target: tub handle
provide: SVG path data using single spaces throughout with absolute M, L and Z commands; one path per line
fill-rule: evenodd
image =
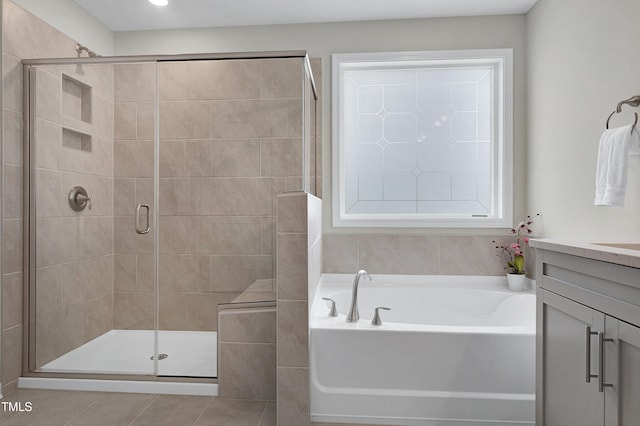
M 336 304 L 334 300 L 330 298 L 325 297 L 323 300 L 331 302 L 331 309 L 329 313 L 329 316 L 332 317 L 337 317 L 338 315 L 337 309 L 336 308 Z
M 376 326 L 380 326 L 382 325 L 382 321 L 380 316 L 379 311 L 381 309 L 389 311 L 392 309 L 390 308 L 380 306 L 382 307 L 377 307 L 375 308 L 375 312 L 372 322 L 371 320 L 371 324 Z
M 590 383 L 592 377 L 597 379 L 598 375 L 591 374 L 591 336 L 599 333 L 591 331 L 591 328 L 588 324 L 585 328 L 585 351 L 586 357 L 585 362 L 586 366 L 585 373 L 585 378 L 587 383 Z

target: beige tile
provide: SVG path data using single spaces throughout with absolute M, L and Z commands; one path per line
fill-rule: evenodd
M 437 275 L 439 271 L 439 237 L 392 235 L 360 235 L 359 240 L 359 267 L 366 270 L 372 274 L 414 274 Z
M 14 56 L 22 58 L 67 57 L 75 56 L 74 41 L 56 29 L 15 4 L 7 2 L 3 15 L 3 30 L 6 35 L 4 42 L 4 50 Z
M 140 293 L 114 292 L 114 306 L 113 327 L 116 329 L 154 329 L 155 298 L 153 293 Z
M 7 274 L 22 271 L 23 253 L 23 221 L 19 219 L 3 220 L 4 227 L 3 228 L 3 250 L 2 273 Z
M 211 143 L 212 155 L 211 159 L 212 169 L 212 176 L 221 177 L 260 177 L 260 139 L 223 139 L 221 140 L 213 140 Z
M 154 260 L 153 254 L 138 254 L 137 257 L 136 275 L 137 291 L 150 292 L 155 291 L 155 283 Z
M 137 102 L 152 101 L 155 99 L 155 83 L 156 79 L 155 64 L 151 63 L 147 64 L 118 64 L 114 65 L 114 96 L 116 102 L 137 101 Z
M 217 305 L 223 303 L 228 303 L 237 297 L 238 293 L 211 293 L 207 294 L 186 294 L 186 329 L 198 331 L 217 331 L 218 327 L 217 320 Z
M 36 317 L 38 318 L 59 311 L 63 308 L 63 266 L 56 266 L 45 268 L 38 268 L 36 271 Z
M 276 345 L 268 344 L 225 343 L 220 345 L 219 352 L 219 365 L 220 369 L 219 380 L 219 397 L 224 398 L 264 400 L 276 400 Z
M 277 326 L 278 330 L 277 344 L 278 352 L 278 365 L 290 367 L 307 367 L 309 363 L 308 312 L 308 303 L 305 301 L 300 302 L 278 301 L 278 322 Z
M 115 254 L 114 259 L 114 291 L 136 291 L 137 288 L 136 279 L 137 255 L 133 254 Z
M 191 218 L 181 216 L 159 216 L 159 247 L 160 253 L 165 253 L 186 254 L 187 225 L 187 220 Z
M 3 58 L 4 103 L 4 107 L 12 109 L 14 111 L 23 111 L 23 67 L 20 59 L 10 54 L 4 53 Z
M 278 234 L 278 251 L 277 260 L 278 264 L 277 271 L 278 282 L 277 286 L 278 300 L 307 300 L 308 284 L 308 263 L 307 236 L 304 234 Z
M 261 72 L 261 65 L 259 61 L 251 60 L 225 60 L 221 61 L 193 61 L 187 62 L 187 99 L 232 99 L 236 98 L 247 99 L 255 99 L 260 97 L 261 84 L 260 80 Z
M 10 164 L 23 165 L 23 148 L 24 144 L 23 137 L 23 116 L 21 112 L 11 110 L 4 108 L 4 127 L 3 131 L 4 139 L 4 164 Z M 56 127 L 55 123 L 50 123 L 50 127 Z M 39 159 L 41 156 L 41 150 L 38 150 Z M 45 120 L 36 120 L 37 124 Z M 37 129 L 35 134 L 41 134 Z M 37 147 L 40 148 L 40 143 Z M 57 157 L 56 159 L 56 166 L 57 164 Z
M 219 336 L 219 342 L 269 343 L 276 343 L 276 313 L 275 309 L 269 308 L 256 308 L 254 309 L 240 309 L 236 310 L 232 309 L 220 312 L 218 328 Z
M 277 372 L 277 387 L 278 391 L 277 400 L 278 425 L 284 426 L 293 425 L 308 425 L 310 421 L 309 368 L 296 368 L 278 367 Z
M 261 223 L 260 218 L 252 217 L 211 217 L 212 226 L 213 244 L 211 254 L 222 255 L 259 255 L 261 248 Z
M 160 181 L 160 192 L 159 196 L 160 210 L 161 214 L 174 216 L 183 215 L 200 215 L 209 214 L 211 207 L 211 199 L 212 195 L 210 187 L 210 180 L 206 178 L 176 179 L 163 178 Z
M 505 275 L 504 264 L 497 249 L 492 241 L 495 240 L 500 244 L 509 244 L 514 240 L 507 237 L 457 236 L 448 236 L 446 237 L 440 237 L 440 262 L 439 273 L 443 275 Z
M 168 293 L 189 292 L 208 292 L 210 279 L 209 260 L 208 256 L 187 255 L 165 254 L 161 254 L 159 261 L 159 284 L 160 292 Z
M 13 273 L 15 274 L 4 275 L 2 285 L 2 329 L 8 329 L 20 325 L 23 321 L 22 317 L 23 295 L 23 277 L 22 273 Z
M 70 426 L 81 426 L 92 425 L 96 426 L 119 425 L 127 425 L 131 422 L 147 408 L 157 397 L 156 395 L 142 394 L 112 393 L 107 393 L 102 396 L 93 404 L 83 411 L 68 424 Z
M 143 425 L 158 426 L 165 425 L 169 426 L 180 425 L 193 425 L 211 401 L 211 397 L 180 396 L 170 395 L 161 395 L 130 425 Z
M 138 179 L 135 179 L 135 205 L 140 204 L 147 204 L 153 206 L 155 198 L 154 197 L 154 182 L 152 178 L 142 178 Z M 166 214 L 166 211 L 161 213 Z
M 136 103 L 128 102 L 119 102 L 114 104 L 114 138 L 120 140 L 132 140 L 136 139 L 137 131 L 137 107 Z
M 84 343 L 84 309 L 82 304 L 67 305 L 63 310 L 44 316 L 39 317 L 36 321 L 36 333 L 38 337 L 36 340 L 36 364 L 38 368 L 55 358 L 78 347 Z
M 5 164 L 4 167 L 4 219 L 23 218 L 23 167 Z
M 212 176 L 212 140 L 189 140 L 185 142 L 186 148 L 186 176 L 197 177 L 205 177 Z
M 113 298 L 112 294 L 109 294 L 90 300 L 84 303 L 84 342 L 87 342 L 113 329 Z
M 261 254 L 266 255 L 270 255 L 275 252 L 276 238 L 276 226 L 274 217 L 261 217 L 262 225 L 261 242 Z
M 274 99 L 272 100 L 220 100 L 211 102 L 211 137 L 218 138 L 257 138 L 284 137 L 287 133 L 287 100 Z
M 300 58 L 290 58 L 286 59 L 268 59 L 262 60 L 262 98 L 302 98 L 302 84 L 304 73 L 304 61 Z
M 59 169 L 71 172 L 109 177 L 113 177 L 114 169 L 114 144 L 112 140 L 96 136 L 92 136 L 91 145 L 91 152 L 80 150 L 75 148 L 62 145 L 59 150 Z
M 287 126 L 286 137 L 297 137 L 299 142 L 300 140 L 299 138 L 303 136 L 304 123 L 303 116 L 303 103 L 302 99 L 291 99 L 287 101 Z
M 159 293 L 159 310 L 158 314 L 159 318 L 159 326 L 161 330 L 186 330 L 185 321 L 186 309 L 185 294 Z
M 78 239 L 77 219 L 73 218 L 55 218 L 47 219 L 43 218 L 36 221 L 36 226 L 38 230 L 36 237 L 36 263 L 37 267 L 43 267 L 68 262 L 77 258 L 77 237 Z M 5 221 L 5 240 L 12 237 L 6 225 L 8 221 Z M 10 248 L 6 247 L 4 253 L 8 253 L 6 249 L 18 251 L 18 248 L 14 242 Z M 8 260 L 5 256 L 5 262 Z
M 96 134 L 104 138 L 113 139 L 114 137 L 114 102 L 98 97 L 94 97 L 93 106 L 93 129 Z
M 273 176 L 301 176 L 302 168 L 302 144 L 299 139 L 289 138 L 283 138 L 279 139 L 273 139 Z
M 155 103 L 144 102 L 142 103 L 137 103 L 137 108 L 136 125 L 137 131 L 136 140 L 154 140 L 155 136 Z
M 273 143 L 272 139 L 260 139 L 261 143 L 261 157 L 260 161 L 261 169 L 261 176 L 265 177 L 269 177 L 273 176 L 273 161 L 274 163 L 273 154 Z
M 112 217 L 83 217 L 77 219 L 77 236 L 78 258 L 84 258 L 102 256 L 113 253 L 114 243 L 114 223 Z
M 307 198 L 306 194 L 292 194 L 290 195 L 282 195 L 278 197 L 278 233 L 298 233 L 307 234 Z
M 158 87 L 159 97 L 161 101 L 182 101 L 186 100 L 186 89 L 188 80 L 187 75 L 187 65 L 189 62 L 160 62 L 157 67 L 158 79 Z
M 359 270 L 358 249 L 358 235 L 337 235 L 325 234 L 323 237 L 323 273 L 355 273 Z
M 59 172 L 42 169 L 36 169 L 36 213 L 37 217 L 59 217 L 63 215 L 63 208 L 67 208 L 71 213 L 72 211 L 68 206 L 66 195 L 63 189 L 63 173 Z
M 258 279 L 268 279 L 273 278 L 273 260 L 271 256 L 212 256 L 211 261 L 211 290 L 215 292 L 241 292 L 245 290 Z
M 113 214 L 117 216 L 131 216 L 135 214 L 135 210 L 136 204 L 135 200 L 136 180 L 131 178 L 125 178 L 121 179 L 114 179 L 113 182 L 114 191 L 113 196 Z
M 101 296 L 112 293 L 113 289 L 114 271 L 114 256 L 108 255 L 68 263 L 63 266 L 63 283 L 64 303 L 80 303 Z
M 126 217 L 113 217 L 114 229 L 114 246 L 115 252 L 120 254 L 133 253 L 153 253 L 153 236 L 151 233 L 142 235 L 135 232 L 135 218 L 130 216 Z M 141 226 L 144 226 L 144 215 L 142 215 L 141 222 Z
M 13 417 L 7 422 L 2 424 L 15 426 L 20 425 L 65 425 L 84 410 L 91 406 L 97 400 L 103 396 L 103 393 L 95 392 L 56 391 L 46 395 L 34 402 L 34 409 L 30 412 L 23 412 Z
M 187 176 L 186 169 L 186 148 L 185 141 L 167 140 L 160 140 L 159 164 L 160 170 L 159 169 L 160 177 L 182 177 Z
M 272 401 L 266 403 L 265 409 L 259 422 L 257 426 L 276 426 L 277 422 L 277 416 L 276 403 Z
M 210 137 L 210 108 L 208 102 L 160 102 L 160 139 L 202 139 Z
M 37 101 L 35 105 L 36 113 L 36 117 L 59 123 L 61 122 L 61 98 L 62 84 L 60 76 L 54 75 L 38 67 L 36 74 L 36 97 Z
M 113 146 L 114 152 L 114 176 L 118 178 L 127 178 L 136 177 L 141 178 L 146 177 L 153 178 L 153 154 L 154 150 L 152 141 L 115 141 Z
M 211 181 L 211 214 L 216 215 L 228 215 L 257 216 L 270 215 L 272 210 L 272 195 L 271 180 L 267 178 L 213 178 Z
M 210 405 L 199 418 L 195 425 L 226 426 L 232 425 L 235 426 L 256 426 L 261 417 L 265 407 L 266 403 L 262 401 L 251 401 L 229 400 L 215 398 Z

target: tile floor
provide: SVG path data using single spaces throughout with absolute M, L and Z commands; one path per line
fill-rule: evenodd
M 228 400 L 212 397 L 90 392 L 19 389 L 8 394 L 0 403 L 0 425 L 5 426 L 24 425 L 28 426 L 55 425 L 84 426 L 150 425 L 185 426 L 200 425 L 223 426 L 276 426 L 276 407 L 274 402 L 238 400 Z M 20 402 L 23 409 L 26 402 L 31 402 L 32 410 L 28 412 L 10 412 L 8 402 Z

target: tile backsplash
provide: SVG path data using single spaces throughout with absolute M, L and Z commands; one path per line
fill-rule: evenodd
M 504 275 L 504 259 L 500 257 L 493 241 L 503 244 L 509 244 L 514 241 L 512 237 L 502 235 L 497 237 L 485 236 L 437 236 L 374 234 L 324 234 L 323 239 L 323 273 L 355 273 L 360 269 L 364 269 L 371 273 L 386 274 L 430 275 Z M 533 250 L 529 249 L 528 254 L 533 254 Z M 530 269 L 529 274 L 534 273 Z

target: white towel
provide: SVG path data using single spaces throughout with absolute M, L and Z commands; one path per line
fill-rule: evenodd
M 620 207 L 624 206 L 627 181 L 628 155 L 640 155 L 640 141 L 639 132 L 637 128 L 632 132 L 632 125 L 605 130 L 600 140 L 596 172 L 596 181 L 595 206 L 613 206 Z

